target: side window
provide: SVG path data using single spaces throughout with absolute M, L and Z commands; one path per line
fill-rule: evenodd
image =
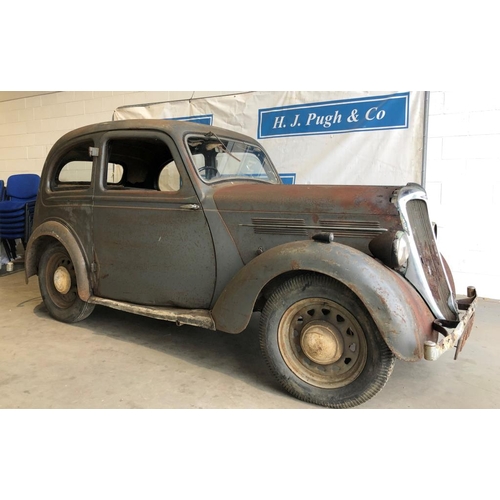
M 55 176 L 52 182 L 52 188 L 73 190 L 81 189 L 85 189 L 90 186 L 92 177 L 93 162 L 93 158 L 89 153 L 89 148 L 94 146 L 93 141 L 86 141 L 74 146 L 61 157 L 55 170 Z
M 105 182 L 106 189 L 130 191 L 147 190 L 174 192 L 179 191 L 181 184 L 181 178 L 169 147 L 164 141 L 154 137 L 129 137 L 125 138 L 112 139 L 107 142 L 107 163 L 108 167 Z

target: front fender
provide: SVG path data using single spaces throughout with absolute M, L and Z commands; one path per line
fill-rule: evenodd
M 229 283 L 219 297 L 213 309 L 212 314 L 218 330 L 230 333 L 239 333 L 247 327 L 257 299 L 262 289 L 272 280 L 282 274 L 294 271 L 312 271 L 329 276 L 343 283 L 356 294 L 368 310 L 390 349 L 398 358 L 408 361 L 414 361 L 423 358 L 425 340 L 435 340 L 435 335 L 432 330 L 433 315 L 416 290 L 400 275 L 369 256 L 355 249 L 335 242 L 328 244 L 307 240 L 285 244 L 271 249 L 249 262 Z
M 91 285 L 88 272 L 89 264 L 84 252 L 76 237 L 67 226 L 60 222 L 55 220 L 51 220 L 43 223 L 35 229 L 30 237 L 26 250 L 25 261 L 25 268 L 26 282 L 28 282 L 29 278 L 37 273 L 38 265 L 39 260 L 46 244 L 52 239 L 59 241 L 67 250 L 74 266 L 78 285 L 78 295 L 84 301 L 88 301 L 92 294 L 91 289 Z

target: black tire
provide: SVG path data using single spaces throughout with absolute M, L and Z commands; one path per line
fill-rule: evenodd
M 77 291 L 77 283 L 75 270 L 70 257 L 66 249 L 61 243 L 56 242 L 49 245 L 44 251 L 40 259 L 38 273 L 40 290 L 44 303 L 52 317 L 60 321 L 67 323 L 72 323 L 81 321 L 88 317 L 94 309 L 94 304 L 87 303 L 81 300 Z M 58 269 L 60 274 L 66 277 L 68 290 L 64 289 L 64 293 L 57 289 L 55 283 L 55 274 Z
M 260 345 L 269 367 L 283 387 L 296 398 L 310 403 L 333 408 L 348 408 L 360 405 L 376 395 L 385 385 L 394 367 L 395 358 L 380 334 L 373 320 L 359 298 L 344 285 L 328 277 L 315 274 L 305 274 L 291 279 L 279 287 L 268 300 L 261 314 L 260 329 Z

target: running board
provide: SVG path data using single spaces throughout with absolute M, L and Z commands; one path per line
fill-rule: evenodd
M 196 309 L 182 309 L 171 307 L 164 307 L 140 305 L 92 296 L 87 302 L 94 304 L 101 305 L 114 309 L 156 319 L 173 322 L 178 326 L 185 325 L 189 325 L 212 330 L 216 330 L 214 321 L 209 311 Z

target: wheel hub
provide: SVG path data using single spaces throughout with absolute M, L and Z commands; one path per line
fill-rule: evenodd
M 57 291 L 63 295 L 68 293 L 71 288 L 71 277 L 69 271 L 63 266 L 59 266 L 54 273 L 53 279 L 54 285 Z
M 317 387 L 328 389 L 338 388 L 346 386 L 356 379 L 362 371 L 366 363 L 367 355 L 367 344 L 364 332 L 356 318 L 342 305 L 332 300 L 312 297 L 300 300 L 292 304 L 284 313 L 280 321 L 278 329 L 278 345 L 283 359 L 290 370 L 299 378 L 305 382 Z
M 320 365 L 328 365 L 334 363 L 339 360 L 342 355 L 343 349 L 343 344 L 341 336 L 331 325 L 323 321 L 313 321 L 304 328 L 301 334 L 300 344 L 303 352 L 311 361 Z

